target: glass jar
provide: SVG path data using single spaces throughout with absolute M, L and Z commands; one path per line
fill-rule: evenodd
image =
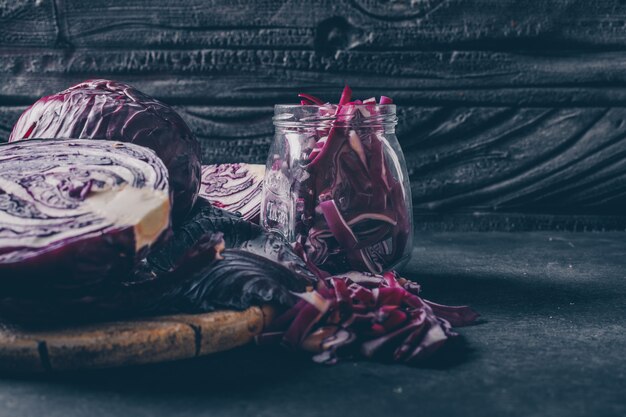
M 396 118 L 396 106 L 392 104 L 371 104 L 339 106 L 327 104 L 322 106 L 312 105 L 276 105 L 274 118 L 275 136 L 267 162 L 261 210 L 261 225 L 303 249 L 308 259 L 324 270 L 333 273 L 358 270 L 376 273 L 399 267 L 408 259 L 412 246 L 412 210 L 410 186 L 404 157 L 395 133 Z

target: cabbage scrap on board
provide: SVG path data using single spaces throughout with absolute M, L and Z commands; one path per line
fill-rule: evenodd
M 64 138 L 113 140 L 132 143 L 153 149 L 168 169 L 170 187 L 173 192 L 173 210 L 172 217 L 175 222 L 183 218 L 191 209 L 197 197 L 200 182 L 201 158 L 199 142 L 181 117 L 169 106 L 124 83 L 115 81 L 97 79 L 83 82 L 59 93 L 41 98 L 26 110 L 20 117 L 13 129 L 8 142 L 12 142 L 34 138 Z
M 295 294 L 313 288 L 318 278 L 307 269 L 307 265 L 292 249 L 290 245 L 264 230 L 259 226 L 211 205 L 208 201 L 200 198 L 190 218 L 174 229 L 173 237 L 159 248 L 151 252 L 144 264 L 142 274 L 177 283 L 164 289 L 161 295 L 156 297 L 150 309 L 161 314 L 170 312 L 181 313 L 196 313 L 210 311 L 221 308 L 244 309 L 254 305 L 271 304 L 278 308 L 287 308 L 295 303 Z M 223 235 L 225 249 L 221 254 L 216 263 L 211 256 L 206 257 L 207 263 L 198 257 L 196 264 L 191 268 L 184 262 L 174 262 L 193 250 L 207 236 L 212 236 Z M 181 278 L 171 278 L 173 272 Z M 181 273 L 181 267 L 186 269 Z
M 204 198 L 216 207 L 235 213 L 240 213 L 243 219 L 258 223 L 260 211 L 262 185 L 265 172 L 264 165 L 240 163 L 227 163 L 215 165 L 203 165 L 199 196 Z

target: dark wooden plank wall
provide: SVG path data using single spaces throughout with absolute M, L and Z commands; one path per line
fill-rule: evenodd
M 202 140 L 205 162 L 239 161 L 263 162 L 272 136 L 272 104 L 293 101 L 302 90 L 335 100 L 345 81 L 362 97 L 384 94 L 394 97 L 400 106 L 399 136 L 407 157 L 416 211 L 423 223 L 444 224 L 451 228 L 519 228 L 626 229 L 626 1 L 620 0 L 336 0 L 310 1 L 102 0 L 0 0 L 0 137 L 5 138 L 22 110 L 40 96 L 52 93 L 87 78 L 101 77 L 125 80 L 175 106 Z

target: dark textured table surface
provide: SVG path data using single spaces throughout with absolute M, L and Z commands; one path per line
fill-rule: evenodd
M 575 234 L 543 232 L 539 233 L 451 233 L 419 236 L 407 274 L 423 283 L 424 297 L 444 303 L 469 303 L 482 313 L 483 322 L 462 330 L 467 347 L 426 369 L 348 361 L 333 367 L 318 366 L 301 357 L 278 350 L 261 350 L 253 346 L 193 361 L 128 369 L 29 377 L 3 376 L 0 380 L 0 415 L 9 416 L 229 416 L 415 416 L 626 416 L 626 336 L 624 320 L 626 309 L 626 233 L 583 233 Z

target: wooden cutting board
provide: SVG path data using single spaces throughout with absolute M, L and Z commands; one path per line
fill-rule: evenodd
M 21 372 L 36 372 L 102 368 L 152 363 L 192 358 L 230 349 L 251 342 L 271 320 L 273 312 L 270 307 L 253 307 L 243 311 L 223 311 L 194 315 L 174 315 L 78 326 L 48 330 L 26 330 L 10 324 L 0 322 L 0 371 Z

